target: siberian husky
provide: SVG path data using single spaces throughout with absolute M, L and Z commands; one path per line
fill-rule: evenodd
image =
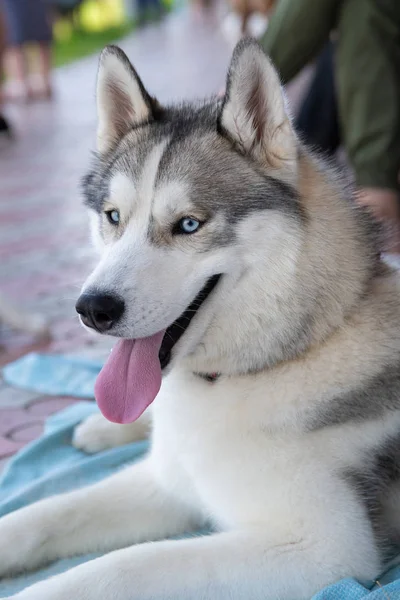
M 146 459 L 91 487 L 41 501 L 0 520 L 0 570 L 2 577 L 62 557 L 100 551 L 104 556 L 30 587 L 13 597 L 19 600 L 305 600 L 328 584 L 349 576 L 365 581 L 376 578 L 393 555 L 400 540 L 400 287 L 397 274 L 379 261 L 375 232 L 369 218 L 352 205 L 337 175 L 305 150 L 293 131 L 278 77 L 272 65 L 255 42 L 247 40 L 236 46 L 230 67 L 224 100 L 165 108 L 149 95 L 124 53 L 114 46 L 103 50 L 98 75 L 98 155 L 85 183 L 86 202 L 92 214 L 94 238 L 102 254 L 76 305 L 84 325 L 120 339 L 99 377 L 95 393 L 104 416 L 94 416 L 75 431 L 74 445 L 90 452 L 145 437 L 151 404 L 152 448 Z M 165 540 L 207 527 L 213 530 L 211 535 Z

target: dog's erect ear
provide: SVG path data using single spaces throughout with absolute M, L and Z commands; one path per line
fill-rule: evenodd
M 278 75 L 270 61 L 256 41 L 248 39 L 240 41 L 234 51 L 227 79 L 226 92 L 219 119 L 219 128 L 222 134 L 227 136 L 243 153 L 252 155 L 256 160 L 276 171 L 276 176 L 291 180 L 296 177 L 296 140 L 285 107 L 285 100 Z
M 154 101 L 148 94 L 136 72 L 124 52 L 116 46 L 107 46 L 101 54 L 97 82 L 97 102 L 98 120 L 97 145 L 100 153 L 105 153 L 111 150 L 122 137 L 136 124 L 149 120 L 152 116 Z

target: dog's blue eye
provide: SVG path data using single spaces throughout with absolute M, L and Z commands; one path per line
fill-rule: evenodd
M 115 225 L 119 223 L 120 219 L 119 211 L 115 210 L 107 211 L 106 210 L 106 214 L 108 219 L 111 224 Z
M 197 220 L 191 217 L 185 217 L 180 220 L 178 224 L 181 231 L 182 232 L 187 234 L 194 233 L 200 226 L 200 222 Z

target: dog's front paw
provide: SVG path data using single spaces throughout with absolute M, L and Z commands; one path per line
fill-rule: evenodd
M 102 414 L 95 414 L 90 416 L 79 425 L 75 429 L 72 442 L 75 448 L 91 454 L 99 452 L 125 443 L 121 439 L 120 430 L 122 426 L 108 421 Z

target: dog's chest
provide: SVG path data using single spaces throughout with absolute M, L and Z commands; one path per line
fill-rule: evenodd
M 234 397 L 227 397 L 223 382 L 210 383 L 201 379 L 180 378 L 176 381 L 171 380 L 164 386 L 154 408 L 154 436 L 153 445 L 156 460 L 162 462 L 167 486 L 171 477 L 180 494 L 199 498 L 208 513 L 225 528 L 254 518 L 259 519 L 271 513 L 276 514 L 282 504 L 282 497 L 288 497 L 288 486 L 298 472 L 298 453 L 295 443 L 268 435 L 261 426 L 257 428 L 246 409 L 245 397 L 241 398 L 243 390 L 237 389 Z

